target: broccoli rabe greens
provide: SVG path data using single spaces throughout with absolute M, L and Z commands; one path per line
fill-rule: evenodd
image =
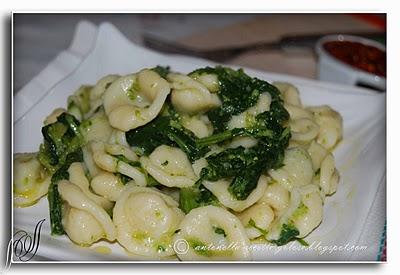
M 52 173 L 56 172 L 65 162 L 68 155 L 73 152 L 81 148 L 84 142 L 82 135 L 79 129 L 80 123 L 74 116 L 63 112 L 61 115 L 57 117 L 57 121 L 42 128 L 42 133 L 44 141 L 40 146 L 38 158 L 42 165 Z
M 279 95 L 279 90 L 274 86 L 265 81 L 250 77 L 241 69 L 235 70 L 224 67 L 218 66 L 214 68 L 208 67 L 196 70 L 190 73 L 189 76 L 194 76 L 204 74 L 213 74 L 218 77 L 219 85 L 219 89 L 218 94 L 222 102 L 221 106 L 208 112 L 208 116 L 214 127 L 215 133 L 223 132 L 226 128 L 228 122 L 232 116 L 243 112 L 256 104 L 261 93 L 268 92 L 271 96 L 273 102 L 277 101 L 282 102 Z
M 250 148 L 239 147 L 232 149 L 227 149 L 221 152 L 207 157 L 208 166 L 201 171 L 201 179 L 213 181 L 229 177 L 233 178 L 228 190 L 237 200 L 245 200 L 256 187 L 260 174 L 268 169 L 281 167 L 284 153 L 290 138 L 290 130 L 284 126 L 289 118 L 289 114 L 284 107 L 277 88 L 264 81 L 250 77 L 241 70 L 234 71 L 228 68 L 217 67 L 197 70 L 192 74 L 207 73 L 217 74 L 220 85 L 219 94 L 222 104 L 219 108 L 209 111 L 208 116 L 213 124 L 216 134 L 196 141 L 198 145 L 205 146 L 217 144 L 236 136 L 249 136 L 257 139 L 257 145 Z M 261 93 L 269 92 L 271 99 L 270 110 L 256 115 L 254 122 L 248 128 L 236 128 L 232 130 L 227 130 L 227 124 L 233 115 L 238 114 L 255 105 Z
M 74 94 L 68 97 L 68 112 L 78 119 L 81 120 L 83 116 L 84 115 L 89 112 L 90 108 L 90 94 L 92 87 L 93 86 L 84 85 L 79 88 Z
M 48 193 L 48 198 L 50 214 L 51 230 L 52 234 L 57 235 L 61 235 L 65 233 L 62 223 L 62 201 L 58 191 L 58 182 L 62 180 L 69 180 L 69 175 L 68 170 L 71 164 L 75 162 L 83 162 L 83 156 L 82 151 L 80 148 L 75 151 L 67 155 L 66 159 L 62 166 L 53 174 L 49 188 Z
M 282 227 L 279 237 L 277 240 L 270 240 L 270 242 L 280 246 L 284 245 L 292 241 L 296 241 L 300 243 L 301 245 L 305 246 L 309 246 L 309 244 L 303 239 L 296 237 L 300 234 L 299 231 L 293 224 L 289 223 L 290 224 L 283 224 Z
M 342 117 L 328 106 L 303 106 L 298 89 L 289 83 L 271 83 L 248 75 L 243 71 L 220 66 L 201 68 L 186 74 L 171 71 L 169 67 L 158 66 L 125 75 L 107 75 L 91 86 L 83 85 L 69 97 L 67 110 L 58 107 L 45 120 L 42 129 L 43 139 L 37 154 L 29 154 L 29 163 L 25 163 L 24 156 L 16 156 L 16 163 L 24 172 L 17 175 L 18 199 L 35 192 L 32 202 L 47 194 L 52 235 L 67 235 L 72 242 L 86 246 L 102 240 L 118 243 L 131 253 L 159 259 L 177 256 L 182 260 L 197 260 L 251 259 L 251 251 L 247 248 L 255 241 L 281 246 L 293 241 L 308 246 L 304 238 L 321 223 L 324 198 L 334 193 L 340 179 L 331 149 L 342 137 Z M 188 253 L 177 253 L 173 244 L 178 240 L 186 240 Z M 238 247 L 225 249 L 223 243 L 239 243 Z M 223 250 L 206 248 L 217 241 Z M 36 177 L 43 181 L 38 189 Z
M 217 76 L 219 84 L 217 93 L 222 103 L 220 107 L 212 109 L 206 113 L 211 122 L 214 129 L 214 134 L 204 138 L 197 138 L 180 124 L 180 117 L 168 102 L 164 116 L 160 116 L 151 122 L 143 126 L 126 133 L 127 142 L 140 150 L 142 154 L 148 155 L 157 147 L 163 144 L 180 147 L 192 162 L 206 155 L 210 150 L 211 145 L 220 145 L 239 136 L 247 136 L 257 139 L 257 145 L 248 149 L 241 147 L 225 150 L 207 157 L 208 166 L 201 171 L 201 180 L 215 181 L 225 178 L 233 178 L 229 190 L 236 199 L 244 201 L 256 187 L 259 177 L 265 171 L 272 168 L 277 168 L 281 166 L 285 150 L 290 138 L 290 131 L 285 125 L 289 118 L 289 114 L 284 107 L 279 91 L 276 87 L 265 81 L 250 77 L 241 70 L 236 71 L 225 67 L 208 67 L 189 73 L 190 77 L 198 77 L 204 74 L 212 74 Z M 242 113 L 256 104 L 261 94 L 268 92 L 272 98 L 269 110 L 256 115 L 249 127 L 228 129 L 227 125 L 232 116 Z M 181 203 L 185 205 L 200 205 L 205 204 L 197 198 L 192 202 Z M 153 70 L 165 74 L 170 69 L 158 67 Z M 186 199 L 191 198 L 187 194 L 183 194 Z M 197 190 L 192 194 L 199 194 Z
M 227 149 L 219 153 L 211 155 L 206 158 L 208 162 L 208 166 L 202 169 L 201 174 L 201 178 L 205 180 L 214 181 L 224 178 L 233 178 L 233 179 L 228 189 L 235 198 L 239 200 L 243 200 L 247 198 L 251 192 L 256 188 L 259 178 L 265 169 L 273 168 L 277 168 L 282 165 L 283 155 L 283 150 L 281 153 L 280 148 L 259 142 L 259 144 L 253 147 L 249 148 L 240 147 Z
M 179 115 L 169 112 L 167 115 L 158 117 L 151 122 L 141 127 L 126 132 L 126 139 L 129 144 L 139 149 L 139 152 L 145 155 L 149 154 L 157 147 L 164 144 L 165 145 L 176 146 L 185 152 L 190 160 L 193 161 L 198 159 L 205 155 L 210 150 L 206 147 L 200 146 L 196 143 L 196 139 L 193 133 L 183 127 L 179 122 Z
M 210 205 L 219 205 L 218 199 L 207 189 L 201 184 L 201 181 L 197 181 L 195 185 L 191 187 L 183 188 L 180 191 L 179 203 L 179 207 L 186 213 L 190 212 L 190 210 L 203 206 Z
M 251 227 L 257 229 L 261 234 L 261 238 L 262 238 L 269 242 L 277 245 L 278 246 L 282 246 L 292 241 L 296 241 L 300 243 L 301 245 L 305 246 L 309 246 L 309 245 L 304 239 L 296 237 L 300 234 L 298 229 L 291 223 L 287 224 L 282 224 L 280 234 L 278 239 L 274 240 L 269 240 L 267 236 L 268 236 L 268 231 L 256 225 L 255 221 L 251 218 L 248 223 L 247 227 Z
M 168 74 L 170 71 L 170 67 L 168 66 L 157 66 L 153 68 L 152 69 L 152 70 L 160 75 L 161 77 L 166 78 Z
M 208 67 L 196 70 L 189 74 L 192 78 L 197 78 L 207 75 L 214 75 L 218 81 L 212 92 L 216 93 L 220 99 L 221 105 L 204 113 L 208 118 L 214 130 L 213 135 L 202 138 L 197 138 L 194 133 L 184 127 L 181 122 L 181 115 L 173 107 L 168 97 L 160 115 L 145 125 L 126 132 L 126 141 L 140 155 L 150 155 L 159 145 L 166 145 L 178 147 L 184 152 L 192 163 L 201 158 L 205 157 L 208 165 L 201 170 L 199 181 L 192 187 L 180 189 L 180 208 L 187 214 L 191 209 L 210 204 L 219 205 L 218 199 L 202 185 L 202 181 L 215 181 L 228 178 L 232 180 L 228 189 L 232 196 L 238 200 L 245 200 L 256 187 L 261 174 L 269 169 L 280 167 L 290 138 L 290 130 L 286 126 L 289 116 L 285 108 L 278 89 L 267 82 L 247 75 L 241 69 L 237 70 L 218 66 L 214 68 Z M 38 159 L 53 175 L 48 197 L 50 205 L 51 222 L 53 234 L 63 234 L 63 230 L 61 222 L 61 200 L 57 191 L 57 181 L 68 178 L 68 168 L 72 161 L 82 161 L 82 154 L 81 147 L 86 143 L 80 128 L 85 126 L 85 120 L 80 123 L 84 114 L 90 110 L 89 100 L 91 87 L 85 85 L 74 95 L 69 98 L 69 113 L 63 113 L 58 117 L 56 122 L 42 128 L 44 141 L 40 148 Z M 256 104 L 263 93 L 269 93 L 271 101 L 268 111 L 257 114 L 242 128 L 229 129 L 228 124 L 232 117 L 244 112 Z M 237 137 L 250 137 L 256 139 L 256 146 L 245 148 L 241 146 L 234 148 L 227 148 L 223 145 Z M 165 79 L 170 71 L 169 67 L 158 66 L 152 69 Z M 160 184 L 150 175 L 145 173 L 150 186 L 156 187 Z M 116 174 L 125 185 L 132 179 L 121 174 Z M 224 150 L 207 155 L 215 144 Z M 135 163 L 125 160 L 120 160 L 134 166 L 140 166 L 139 162 Z M 115 156 L 119 159 L 124 156 Z
M 62 206 L 62 202 L 57 187 L 58 181 L 69 178 L 68 169 L 73 162 L 83 162 L 83 156 L 81 147 L 84 143 L 84 139 L 79 129 L 80 123 L 75 117 L 67 113 L 63 113 L 57 117 L 57 121 L 42 128 L 42 132 L 44 140 L 40 147 L 39 151 L 38 158 L 42 165 L 52 173 L 51 181 L 48 192 L 48 198 L 49 204 L 52 234 L 60 235 L 65 233 L 61 222 L 62 218 L 61 208 Z

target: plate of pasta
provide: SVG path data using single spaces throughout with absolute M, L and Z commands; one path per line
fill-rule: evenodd
M 95 46 L 78 68 L 54 87 L 23 116 L 14 122 L 14 163 L 13 184 L 14 228 L 33 233 L 37 221 L 44 219 L 37 255 L 50 260 L 69 261 L 211 261 L 346 260 L 357 257 L 354 250 L 331 251 L 327 253 L 322 247 L 358 244 L 367 217 L 380 185 L 385 183 L 385 96 L 366 90 L 216 64 L 203 60 L 159 54 L 132 44 L 109 24 L 103 24 L 100 28 Z

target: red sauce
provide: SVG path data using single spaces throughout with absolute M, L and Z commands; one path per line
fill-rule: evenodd
M 342 41 L 331 41 L 323 44 L 324 49 L 333 56 L 338 59 L 347 64 L 362 70 L 379 76 L 386 77 L 386 52 L 383 51 L 373 46 L 369 46 L 358 42 Z

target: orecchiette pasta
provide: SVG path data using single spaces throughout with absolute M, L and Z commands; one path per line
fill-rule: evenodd
M 92 178 L 90 185 L 95 193 L 102 196 L 110 201 L 117 201 L 117 200 L 128 186 L 129 185 L 124 185 L 121 181 L 118 176 L 114 175 L 113 173 L 102 171 Z
M 164 257 L 174 255 L 173 242 L 173 236 L 178 226 L 184 215 L 182 211 L 178 208 L 178 204 L 173 199 L 162 193 L 153 189 L 144 187 L 131 187 L 126 189 L 119 199 L 118 199 L 114 208 L 113 217 L 115 225 L 117 229 L 117 239 L 120 244 L 125 247 L 128 251 L 139 255 L 155 257 Z
M 269 171 L 270 176 L 280 184 L 291 190 L 293 187 L 305 185 L 311 183 L 314 173 L 311 159 L 307 152 L 303 149 L 298 147 L 286 149 L 285 157 L 283 162 L 284 166 L 278 169 Z
M 119 75 L 115 75 L 111 74 L 113 75 L 108 75 L 104 77 L 101 78 L 92 89 L 90 93 L 90 99 L 93 103 L 94 102 L 97 100 L 102 98 L 106 90 L 114 81 L 120 77 Z
M 319 126 L 312 120 L 305 118 L 299 118 L 301 119 L 297 119 L 290 122 L 290 126 L 292 131 L 292 139 L 297 142 L 304 143 L 308 143 L 311 141 L 318 135 L 319 131 Z
M 251 137 L 247 137 L 243 136 L 245 137 L 237 137 L 233 138 L 231 143 L 227 146 L 230 148 L 236 148 L 240 146 L 241 146 L 245 148 L 249 148 L 254 146 L 258 143 L 257 139 Z
M 193 79 L 188 76 L 181 74 L 171 73 L 166 77 L 171 83 L 172 90 L 171 95 L 171 101 L 174 107 L 179 111 L 189 114 L 195 114 L 200 112 L 204 112 L 212 108 L 217 107 L 221 104 L 220 100 L 217 95 L 213 94 L 201 83 Z
M 267 239 L 270 240 L 278 240 L 282 231 L 283 227 L 283 225 L 286 225 L 290 223 L 290 219 L 293 215 L 293 214 L 299 207 L 301 203 L 301 194 L 299 190 L 299 187 L 295 187 L 291 189 L 290 194 L 290 200 L 288 205 L 285 210 L 280 213 L 280 215 L 276 217 L 270 226 L 270 229 L 267 234 Z
M 64 206 L 63 221 L 62 220 L 64 228 L 71 240 L 80 245 L 87 246 L 103 238 L 104 238 L 110 241 L 114 241 L 116 236 L 115 227 L 108 213 L 100 206 L 85 195 L 79 187 L 66 180 L 63 180 L 58 183 L 58 191 L 61 197 L 65 202 Z
M 313 168 L 315 171 L 319 169 L 321 166 L 322 161 L 323 161 L 329 152 L 321 145 L 315 141 L 312 141 L 307 150 L 311 158 L 313 166 Z
M 56 108 L 51 114 L 47 116 L 43 123 L 45 127 L 47 125 L 48 125 L 57 121 L 57 117 L 63 113 L 67 111 L 63 108 Z
M 113 130 L 110 137 L 109 142 L 110 144 L 114 144 L 123 145 L 121 146 L 129 147 L 129 145 L 126 140 L 125 132 L 115 129 L 113 129 Z
M 320 185 L 324 194 L 329 195 L 333 194 L 336 191 L 339 180 L 339 175 L 337 170 L 335 167 L 335 163 L 333 155 L 329 153 L 323 161 L 322 161 L 320 169 Z
M 274 240 L 278 239 L 283 225 L 292 225 L 299 231 L 298 238 L 302 238 L 306 236 L 322 222 L 322 212 L 323 202 L 321 195 L 317 186 L 312 184 L 311 184 L 300 187 L 296 187 L 292 189 L 291 194 L 290 203 L 286 211 L 277 218 L 271 228 L 272 228 L 268 235 L 269 239 Z
M 90 110 L 90 94 L 92 87 L 87 85 L 82 85 L 79 89 L 74 92 L 74 94 L 68 97 L 68 112 L 75 116 L 75 118 L 79 120 L 80 121 L 83 119 L 84 115 L 88 113 Z
M 339 113 L 338 113 L 328 106 L 324 105 L 325 106 L 313 107 L 307 108 L 314 114 L 316 123 L 318 124 L 320 129 L 318 134 L 317 141 L 319 143 L 323 146 L 328 150 L 332 149 L 342 138 L 342 130 L 343 128 L 342 123 L 342 119 Z
M 105 236 L 104 230 L 98 220 L 92 215 L 86 211 L 76 208 L 65 206 L 64 213 L 62 223 L 65 230 L 69 238 L 74 242 L 81 246 L 89 246 L 95 242 L 101 239 Z
M 24 207 L 29 206 L 35 203 L 42 197 L 47 194 L 48 189 L 50 182 L 50 176 L 48 173 L 40 163 L 37 158 L 37 153 L 24 153 L 22 154 L 15 154 L 14 159 L 14 173 L 13 177 L 14 201 L 14 205 L 20 207 Z
M 136 74 L 122 77 L 113 82 L 110 87 L 106 90 L 104 97 L 104 107 L 110 123 L 113 127 L 123 131 L 127 131 L 143 125 L 149 122 L 155 118 L 161 110 L 166 99 L 170 91 L 170 84 L 156 73 L 150 70 L 144 70 Z
M 314 120 L 312 112 L 305 109 L 300 106 L 293 105 L 289 104 L 285 104 L 285 108 L 286 108 L 290 115 L 290 119 L 289 124 L 291 128 L 292 136 L 292 141 L 300 143 L 308 143 L 312 141 L 312 140 L 316 138 L 319 132 L 319 128 L 318 124 Z
M 93 114 L 97 112 L 97 111 L 99 107 L 100 109 L 103 104 L 103 97 L 104 93 L 106 90 L 112 83 L 114 81 L 120 77 L 119 75 L 107 75 L 99 80 L 94 87 L 91 88 L 89 97 L 90 103 L 90 109 L 84 116 L 85 119 L 92 117 Z
M 118 145 L 112 145 L 110 146 L 100 142 L 92 143 L 93 159 L 97 166 L 106 171 L 111 172 L 117 172 L 127 176 L 134 180 L 136 185 L 142 186 L 146 186 L 146 178 L 142 170 L 137 167 L 133 166 L 126 162 L 117 158 L 116 155 L 120 155 L 124 156 L 126 158 L 130 161 L 134 162 L 138 162 L 138 158 L 129 148 Z M 119 149 L 117 154 L 115 150 L 117 146 Z
M 322 212 L 323 202 L 318 189 L 315 185 L 311 185 L 300 188 L 301 198 L 301 202 L 297 209 L 293 212 L 291 217 L 290 217 L 289 221 L 294 224 L 299 231 L 298 237 L 302 238 L 306 236 L 315 228 L 321 223 L 322 219 Z
M 290 83 L 278 82 L 273 84 L 247 75 L 244 71 L 221 67 L 198 69 L 186 75 L 170 71 L 169 67 L 159 66 L 123 76 L 107 74 L 94 85 L 82 85 L 68 99 L 68 107 L 55 109 L 44 121 L 43 140 L 37 153 L 14 155 L 13 205 L 23 207 L 32 205 L 47 193 L 50 213 L 51 233 L 55 235 L 67 234 L 71 241 L 82 246 L 89 246 L 100 240 L 117 243 L 130 253 L 154 259 L 170 259 L 175 256 L 182 260 L 251 260 L 250 242 L 265 242 L 280 246 L 292 241 L 307 237 L 322 221 L 324 199 L 335 193 L 340 179 L 332 150 L 343 136 L 343 122 L 339 113 L 325 105 L 316 107 L 303 105 L 298 89 Z
M 238 200 L 227 190 L 232 180 L 228 179 L 224 179 L 216 181 L 202 181 L 203 185 L 212 193 L 217 197 L 219 202 L 224 206 L 238 212 L 242 211 L 247 208 L 256 203 L 263 195 L 267 186 L 269 179 L 265 175 L 261 175 L 258 181 L 257 186 L 250 194 L 245 200 Z M 207 161 L 203 158 L 194 162 L 192 166 L 194 171 L 197 176 L 200 176 L 201 169 L 207 166 Z
M 314 182 L 321 187 L 322 191 L 324 195 L 330 195 L 336 192 L 336 190 L 339 180 L 339 174 L 335 166 L 335 161 L 333 155 L 329 152 L 321 145 L 314 141 L 309 145 L 308 151 L 312 159 L 314 171 L 316 171 L 316 175 L 314 177 Z
M 101 170 L 96 164 L 93 158 L 92 143 L 89 142 L 88 144 L 82 147 L 83 159 L 83 160 L 88 171 L 90 177 L 92 178 L 98 174 Z
M 107 142 L 110 138 L 113 131 L 113 130 L 108 121 L 108 119 L 103 110 L 101 110 L 96 113 L 89 118 L 91 119 L 86 120 L 82 127 L 81 126 L 81 131 L 84 136 L 86 141 L 88 142 L 93 141 L 100 141 Z
M 257 186 L 250 194 L 245 200 L 237 200 L 228 190 L 231 180 L 219 180 L 214 182 L 210 181 L 203 181 L 203 185 L 217 197 L 220 203 L 226 207 L 231 209 L 235 211 L 242 211 L 247 208 L 256 203 L 263 195 L 267 186 L 268 178 L 262 174 L 258 181 Z
M 183 115 L 182 114 L 181 119 L 182 126 L 194 133 L 195 137 L 201 138 L 206 137 L 212 134 L 213 130 L 212 126 L 210 122 L 207 117 L 208 116 L 193 116 Z
M 301 107 L 302 105 L 300 98 L 298 89 L 293 85 L 289 83 L 283 82 L 274 82 L 273 85 L 279 89 L 281 93 L 283 100 L 288 104 Z
M 90 199 L 103 208 L 107 210 L 108 210 L 112 209 L 113 205 L 110 201 L 101 196 L 99 196 L 91 192 L 89 188 L 90 186 L 88 179 L 86 177 L 83 165 L 80 163 L 76 162 L 71 164 L 68 170 L 69 176 L 69 181 L 79 187 L 84 194 Z
M 238 216 L 242 223 L 245 227 L 247 235 L 250 239 L 254 239 L 262 235 L 268 231 L 270 225 L 274 219 L 274 212 L 268 204 L 264 202 L 257 202 L 257 203 L 243 211 Z
M 167 195 L 173 199 L 177 202 L 179 203 L 180 193 L 180 189 L 178 188 L 170 188 L 162 185 L 157 188 L 161 191 L 161 192 Z
M 256 105 L 255 105 L 251 107 L 247 110 L 237 115 L 232 116 L 231 120 L 228 123 L 228 129 L 240 128 L 251 127 L 255 120 L 255 116 L 261 113 L 265 112 L 269 110 L 271 101 L 271 97 L 269 93 L 264 93 L 260 95 Z
M 205 74 L 200 74 L 190 75 L 190 77 L 204 85 L 211 93 L 214 93 L 218 91 L 220 87 L 219 83 L 218 78 L 215 74 L 207 74 L 203 73 Z
M 302 106 L 298 106 L 290 104 L 285 104 L 285 108 L 288 112 L 290 116 L 291 121 L 292 120 L 304 118 L 312 120 L 314 119 L 313 117 L 313 113 L 310 111 L 301 107 Z
M 249 245 L 249 241 L 244 228 L 239 219 L 234 215 L 225 209 L 213 206 L 206 206 L 194 209 L 183 219 L 179 226 L 178 232 L 174 236 L 175 249 L 178 255 L 181 260 L 249 260 L 250 256 Z M 232 244 L 236 244 L 233 249 Z
M 288 207 L 290 199 L 290 192 L 283 186 L 276 181 L 274 180 L 269 181 L 269 182 L 264 194 L 258 202 L 266 203 L 270 206 L 271 206 L 277 216 L 278 216 Z
M 123 155 L 121 156 L 123 156 L 130 161 L 134 162 L 139 160 L 138 156 L 132 151 L 129 147 L 117 144 L 109 144 L 105 143 L 104 146 L 105 151 L 109 154 L 115 156 Z
M 160 183 L 169 187 L 179 187 L 179 188 L 192 186 L 196 181 L 198 179 L 193 170 L 190 162 L 187 156 L 181 149 L 165 145 L 161 145 L 152 152 L 149 157 L 145 156 L 141 157 L 140 162 L 145 170 Z

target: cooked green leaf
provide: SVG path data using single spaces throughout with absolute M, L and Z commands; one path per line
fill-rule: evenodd
M 166 78 L 166 77 L 170 71 L 170 67 L 168 66 L 158 66 L 160 65 L 157 66 L 151 69 L 154 71 L 158 73 L 161 77 Z
M 299 233 L 298 229 L 293 225 L 289 224 L 284 224 L 283 223 L 282 228 L 279 238 L 280 239 L 275 240 L 271 240 L 271 242 L 279 246 L 285 245 L 291 241 L 296 240 Z
M 194 186 L 180 189 L 179 204 L 179 208 L 185 213 L 189 213 L 192 209 L 208 205 L 219 205 L 218 199 L 207 189 L 198 181 Z
M 260 227 L 256 225 L 255 221 L 252 219 L 250 219 L 248 223 L 248 226 L 252 227 L 256 229 L 265 237 L 267 236 L 268 232 Z

